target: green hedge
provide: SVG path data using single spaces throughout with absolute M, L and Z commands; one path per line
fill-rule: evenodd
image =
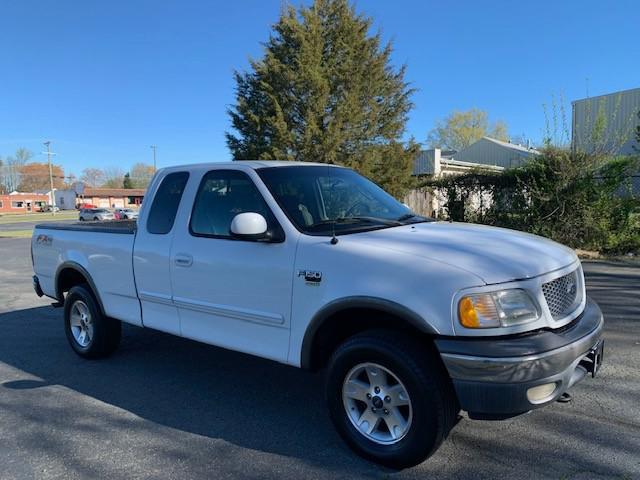
M 575 154 L 565 150 L 547 149 L 543 154 L 524 166 L 497 173 L 474 171 L 464 175 L 443 177 L 424 184 L 445 196 L 443 217 L 452 220 L 487 224 L 521 230 L 548 237 L 569 246 L 613 254 L 640 252 L 640 192 L 632 190 L 632 177 L 639 174 L 640 157 L 609 157 Z

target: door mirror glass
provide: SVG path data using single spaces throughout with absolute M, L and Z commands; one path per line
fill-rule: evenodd
M 268 226 L 265 218 L 261 214 L 253 212 L 246 212 L 238 214 L 234 217 L 231 223 L 230 230 L 232 235 L 239 238 L 256 240 L 265 239 L 266 237 Z

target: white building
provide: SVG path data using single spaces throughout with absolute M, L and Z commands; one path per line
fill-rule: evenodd
M 54 194 L 55 198 L 55 205 L 62 210 L 71 210 L 75 209 L 76 205 L 76 191 L 69 189 L 60 190 L 56 189 Z

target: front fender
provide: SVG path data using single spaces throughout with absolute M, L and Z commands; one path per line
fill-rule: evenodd
M 361 241 L 360 234 L 340 235 L 338 243 L 332 244 L 330 237 L 315 237 L 304 235 L 300 237 L 295 263 L 291 317 L 291 337 L 288 363 L 299 366 L 308 361 L 310 340 L 325 317 L 347 305 L 378 309 L 404 319 L 421 331 L 443 335 L 454 335 L 450 311 L 451 300 L 457 290 L 474 285 L 482 285 L 483 281 L 471 273 L 448 264 L 398 251 L 394 251 Z M 308 278 L 307 272 L 313 273 L 315 278 Z
M 365 296 L 350 296 L 333 300 L 318 311 L 311 320 L 307 328 L 303 338 L 300 359 L 300 364 L 302 368 L 310 368 L 312 361 L 312 352 L 315 335 L 326 320 L 338 312 L 350 309 L 370 309 L 389 314 L 400 319 L 415 328 L 425 333 L 434 335 L 438 333 L 436 329 L 426 322 L 420 315 L 406 307 L 398 303 L 388 300 L 380 298 Z

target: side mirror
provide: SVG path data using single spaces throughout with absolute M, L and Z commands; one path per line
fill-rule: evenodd
M 267 232 L 268 228 L 266 220 L 261 214 L 250 212 L 245 212 L 235 216 L 232 221 L 230 227 L 230 231 L 233 236 L 240 239 L 249 240 L 268 240 L 269 238 Z

